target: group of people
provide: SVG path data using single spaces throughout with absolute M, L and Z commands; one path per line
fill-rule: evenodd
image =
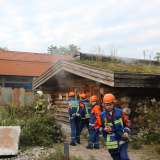
M 88 145 L 85 147 L 88 149 L 99 149 L 100 147 L 99 138 L 101 133 L 103 134 L 104 140 L 108 150 L 113 160 L 129 160 L 128 153 L 128 142 L 130 130 L 130 122 L 127 115 L 123 111 L 121 107 L 115 103 L 116 99 L 114 95 L 110 93 L 105 94 L 103 98 L 103 102 L 101 103 L 96 95 L 91 96 L 88 100 L 87 94 L 83 93 L 79 94 L 79 98 L 78 99 L 74 92 L 69 92 L 69 111 L 68 109 L 69 114 L 71 130 L 71 140 L 70 145 L 75 146 L 80 143 L 80 136 L 83 129 L 85 126 L 88 130 L 89 136 L 88 141 Z

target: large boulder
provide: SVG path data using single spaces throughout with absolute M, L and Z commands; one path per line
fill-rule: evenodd
M 18 153 L 18 149 L 20 134 L 20 126 L 0 126 L 0 156 L 13 155 L 17 155 Z

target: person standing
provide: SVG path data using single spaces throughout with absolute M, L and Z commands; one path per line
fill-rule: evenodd
M 101 116 L 100 118 L 101 112 L 101 108 L 99 104 L 98 103 L 98 99 L 96 95 L 92 95 L 94 96 L 91 96 L 90 100 L 91 108 L 91 112 L 89 122 L 89 135 L 88 146 L 85 148 L 90 149 L 96 148 L 94 149 L 99 149 L 100 145 L 99 147 L 99 128 L 100 128 L 102 124 L 101 121 Z
M 42 113 L 46 112 L 48 104 L 47 98 L 45 96 L 43 92 L 44 91 L 38 90 L 37 93 L 37 97 L 35 98 L 37 98 L 36 102 L 35 109 L 37 113 Z
M 85 129 L 85 126 L 88 130 L 89 133 L 89 120 L 90 116 L 91 108 L 89 104 L 89 100 L 87 99 L 87 95 L 84 93 L 82 93 L 78 96 L 80 96 L 80 100 L 79 104 L 81 117 L 80 130 L 80 134 L 82 131 L 84 127 Z
M 128 151 L 128 140 L 130 129 L 129 130 L 130 124 L 130 120 L 129 122 L 128 118 L 124 112 L 120 108 L 116 107 L 115 102 L 115 97 L 113 94 L 109 93 L 104 95 L 103 100 L 104 110 L 101 115 L 102 122 L 103 134 L 106 144 L 108 150 L 113 160 L 129 160 Z
M 76 143 L 80 143 L 80 127 L 79 112 L 79 100 L 77 100 L 76 96 L 75 98 L 75 93 L 73 92 L 69 92 L 69 101 L 68 99 L 69 106 L 69 110 L 68 108 L 70 122 L 71 130 L 71 140 L 70 145 L 75 146 L 76 146 Z

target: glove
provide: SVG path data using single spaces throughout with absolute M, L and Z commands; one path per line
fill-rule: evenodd
M 104 130 L 106 133 L 110 133 L 112 131 L 111 127 L 108 126 L 104 128 Z
M 73 113 L 71 116 L 72 118 L 76 116 L 76 113 Z
M 90 116 L 91 115 L 87 114 L 86 113 L 85 118 L 90 118 Z
M 94 127 L 95 125 L 96 124 L 89 123 L 89 126 Z
M 76 113 L 76 116 L 80 117 L 80 114 L 78 113 Z
M 123 139 L 121 140 L 128 141 L 129 137 L 129 135 L 126 131 L 125 133 L 123 133 L 122 138 Z
M 123 131 L 125 133 L 126 133 L 130 134 L 131 130 L 129 129 L 131 128 L 125 127 Z

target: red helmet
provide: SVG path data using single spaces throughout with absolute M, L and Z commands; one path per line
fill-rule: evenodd
M 109 93 L 107 94 L 105 94 L 103 98 L 103 103 L 111 103 L 115 101 L 115 96 L 113 94 Z
M 90 103 L 95 102 L 99 101 L 98 100 L 97 96 L 96 95 L 92 95 L 94 96 L 91 96 L 90 101 Z
M 69 91 L 69 97 L 71 97 L 75 96 L 75 94 L 72 90 L 70 93 Z
M 86 97 L 88 96 L 84 93 L 81 93 L 79 96 L 84 99 L 88 98 Z

